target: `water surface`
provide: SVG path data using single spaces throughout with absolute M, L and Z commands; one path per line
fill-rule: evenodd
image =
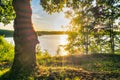
M 40 45 L 41 50 L 43 51 L 47 50 L 51 55 L 55 55 L 59 47 L 62 46 L 66 45 L 68 41 L 67 42 L 68 35 L 41 35 L 43 36 L 38 36 L 38 38 L 40 42 L 39 47 Z M 12 37 L 7 37 L 9 38 L 5 38 L 8 42 L 14 45 L 14 42 Z M 65 52 L 62 48 L 61 51 L 61 53 L 59 54 L 64 55 L 65 53 Z

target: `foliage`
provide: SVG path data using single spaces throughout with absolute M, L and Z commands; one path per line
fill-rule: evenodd
M 15 17 L 15 13 L 13 8 L 12 3 L 13 0 L 0 0 L 0 22 L 4 23 L 5 25 L 9 23 L 11 22 L 9 21 L 12 21 Z
M 37 52 L 36 57 L 37 61 L 39 64 L 40 65 L 47 66 L 45 65 L 50 65 L 52 60 L 51 55 L 46 51 L 41 51 L 41 50 L 39 46 L 37 46 L 37 50 L 36 50 Z
M 40 3 L 42 6 L 44 10 L 50 14 L 55 12 L 59 12 L 62 11 L 62 10 L 64 6 L 64 1 L 66 0 L 40 0 L 41 2 Z
M 10 69 L 10 67 L 13 61 L 14 55 L 14 47 L 6 41 L 5 40 L 3 36 L 0 36 L 0 78 L 1 76 L 2 75 L 9 71 Z
M 69 35 L 68 41 L 69 39 L 69 44 L 68 44 L 66 49 L 70 51 L 68 52 L 74 53 L 72 52 L 78 51 L 84 53 L 91 53 L 96 52 L 100 53 L 103 52 L 109 53 L 111 50 L 111 53 L 115 53 L 114 52 L 116 48 L 116 41 L 114 41 L 116 36 L 115 25 L 115 20 L 120 18 L 120 1 L 118 0 L 110 0 L 112 1 L 106 0 L 63 0 L 65 1 L 57 0 L 41 0 L 41 4 L 44 10 L 49 13 L 62 11 L 62 9 L 60 8 L 69 8 L 69 10 L 65 13 L 67 18 L 68 18 L 71 20 L 70 25 L 68 25 L 70 31 L 74 32 L 73 33 Z M 107 36 L 107 35 L 111 36 L 106 39 L 110 39 L 107 41 L 103 38 Z M 63 4 L 64 3 L 64 7 L 60 7 L 58 6 Z M 54 9 L 52 6 L 58 7 Z M 118 23 L 116 28 L 120 28 L 117 26 L 119 25 Z M 117 42 L 118 43 L 120 40 Z M 61 3 L 62 1 L 63 3 Z M 119 32 L 118 30 L 117 32 Z M 55 4 L 57 5 L 54 5 Z
M 103 23 L 101 24 L 105 24 L 102 22 L 106 22 L 107 20 L 105 19 L 109 19 L 110 20 L 111 18 L 111 22 L 114 22 L 114 20 L 119 18 L 120 16 L 120 8 L 119 10 L 120 6 L 120 3 L 119 5 L 120 1 L 118 0 L 109 0 L 111 1 L 107 0 L 103 0 L 105 1 L 101 0 L 101 1 L 97 0 L 96 3 L 96 8 L 95 6 L 96 10 L 96 12 L 94 9 L 94 13 L 97 17 L 97 21 L 100 17 L 102 19 L 98 20 Z M 97 15 L 97 13 L 98 13 L 98 14 Z
M 10 62 L 13 61 L 14 55 L 14 47 L 6 41 L 4 39 L 1 35 L 0 38 L 0 62 L 4 61 L 2 62 L 7 61 L 9 62 L 10 60 Z

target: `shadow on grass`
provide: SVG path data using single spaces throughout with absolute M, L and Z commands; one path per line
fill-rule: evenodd
M 7 72 L 0 76 L 0 80 L 9 80 L 9 75 L 10 71 L 7 71 Z
M 42 70 L 40 71 L 39 75 L 36 80 L 120 80 L 120 73 L 116 73 L 102 72 L 90 72 L 80 69 L 73 68 L 69 67 L 63 67 L 65 68 L 59 67 L 53 67 L 49 68 L 51 67 L 44 68 L 46 67 L 41 68 L 43 67 L 39 68 Z

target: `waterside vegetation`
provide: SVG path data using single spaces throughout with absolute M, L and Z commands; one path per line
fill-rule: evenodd
M 36 75 L 35 79 L 30 76 L 29 80 L 104 80 L 119 80 L 120 78 L 120 61 L 120 54 L 103 54 L 105 53 L 94 54 L 96 53 L 87 55 L 76 54 L 72 55 L 60 56 L 61 55 L 52 56 L 47 52 L 38 51 L 36 55 L 37 57 L 37 62 L 39 66 L 37 67 L 35 77 Z M 13 55 L 14 51 L 13 46 L 6 42 L 3 37 L 0 37 L 0 72 L 0 80 L 4 80 L 7 79 L 10 69 L 11 66 L 13 61 L 14 53 Z

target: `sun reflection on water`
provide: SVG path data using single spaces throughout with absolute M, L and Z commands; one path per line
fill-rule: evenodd
M 67 37 L 68 39 L 68 35 L 63 35 L 65 36 L 60 37 L 60 45 L 59 46 L 60 52 L 59 52 L 61 56 L 64 56 L 68 54 L 67 50 L 66 52 L 64 48 L 65 46 L 68 42 Z
M 60 44 L 62 45 L 66 45 L 68 42 L 67 37 L 68 39 L 68 35 L 62 35 L 64 36 L 60 37 Z

